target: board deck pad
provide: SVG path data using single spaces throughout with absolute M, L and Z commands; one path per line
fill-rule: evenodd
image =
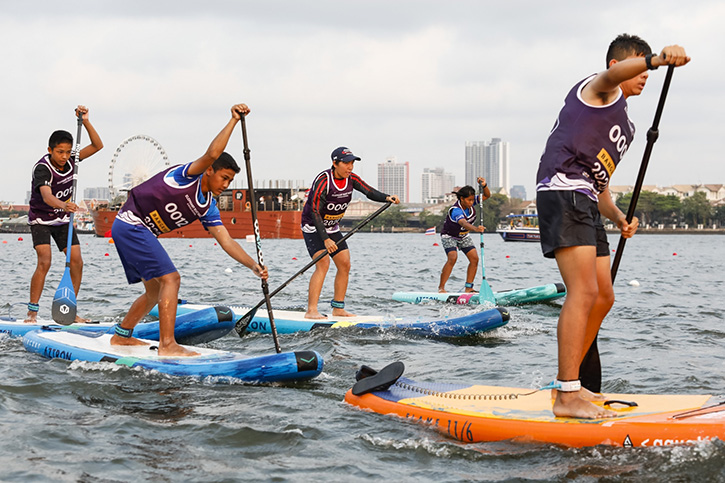
M 392 414 L 426 423 L 454 438 L 464 442 L 482 442 L 508 440 L 533 441 L 579 447 L 600 445 L 631 446 L 658 446 L 692 443 L 716 438 L 725 439 L 725 399 L 706 395 L 605 394 L 607 400 L 633 401 L 638 405 L 632 407 L 616 404 L 607 407 L 619 414 L 615 417 L 595 420 L 555 417 L 552 411 L 553 401 L 550 390 L 537 391 L 532 389 L 477 385 L 424 383 L 402 377 L 386 390 L 356 396 L 349 390 L 344 399 L 350 404 L 382 414 Z

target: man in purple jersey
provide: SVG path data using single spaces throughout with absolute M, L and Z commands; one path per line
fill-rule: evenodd
M 623 34 L 612 42 L 607 53 L 607 70 L 582 80 L 570 91 L 548 140 L 537 172 L 537 203 L 540 225 L 542 250 L 546 258 L 555 258 L 568 293 L 561 311 L 558 324 L 558 367 L 556 399 L 553 408 L 555 416 L 587 418 L 613 417 L 615 413 L 591 402 L 602 397 L 582 387 L 579 378 L 579 369 L 584 356 L 594 340 L 603 319 L 612 307 L 614 300 L 610 271 L 609 248 L 601 216 L 607 217 L 618 226 L 623 237 L 629 238 L 637 231 L 638 220 L 627 223 L 625 215 L 614 204 L 608 188 L 611 175 L 632 141 L 634 128 L 627 116 L 627 98 L 641 94 L 648 77 L 647 71 L 666 65 L 683 66 L 690 60 L 682 47 L 676 45 L 665 47 L 659 55 L 653 55 L 648 44 L 639 37 Z
M 314 180 L 302 213 L 302 232 L 309 254 L 313 259 L 327 251 L 334 262 L 337 269 L 334 286 L 334 297 L 331 303 L 333 316 L 351 317 L 355 315 L 346 311 L 344 302 L 349 279 L 350 257 L 346 241 L 339 242 L 343 236 L 340 232 L 339 222 L 343 217 L 352 197 L 353 190 L 360 191 L 373 201 L 399 203 L 399 198 L 394 195 L 387 195 L 371 187 L 353 172 L 354 162 L 361 159 L 356 156 L 346 147 L 338 147 L 331 154 L 333 164 L 331 168 L 320 173 Z M 315 264 L 315 270 L 310 279 L 308 297 L 308 305 L 305 317 L 311 319 L 325 319 L 324 315 L 320 314 L 317 307 L 329 264 L 329 258 L 325 257 Z
M 190 356 L 198 354 L 177 344 L 174 335 L 180 276 L 168 255 L 158 240 L 158 236 L 186 225 L 198 219 L 227 254 L 262 278 L 267 278 L 267 270 L 256 263 L 229 234 L 221 221 L 214 197 L 222 193 L 240 170 L 234 159 L 224 151 L 235 126 L 250 110 L 244 103 L 231 107 L 231 119 L 210 144 L 205 154 L 195 161 L 166 169 L 131 190 L 127 200 L 114 221 L 112 235 L 129 284 L 143 282 L 145 291 L 132 305 L 122 322 L 117 325 L 111 340 L 111 345 L 144 345 L 146 343 L 132 337 L 133 328 L 158 303 L 160 331 L 158 354 L 166 356 Z
M 67 243 L 69 224 L 69 213 L 78 211 L 78 206 L 71 201 L 73 193 L 73 179 L 77 160 L 71 158 L 73 147 L 73 137 L 68 131 L 54 131 L 49 139 L 48 153 L 36 163 L 33 169 L 29 207 L 29 223 L 37 258 L 37 265 L 30 282 L 30 299 L 25 323 L 36 323 L 40 299 L 51 263 L 52 255 L 50 242 L 51 237 L 60 251 L 67 253 Z M 91 143 L 79 151 L 79 160 L 86 159 L 104 147 L 101 139 L 89 120 L 88 109 L 80 104 L 75 111 L 76 116 L 81 115 L 83 124 L 88 134 Z M 70 274 L 72 285 L 77 296 L 81 285 L 83 264 L 78 237 L 75 230 L 72 235 L 71 247 Z M 76 315 L 75 322 L 89 322 Z

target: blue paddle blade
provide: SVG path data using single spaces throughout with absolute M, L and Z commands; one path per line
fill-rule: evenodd
M 52 304 L 52 319 L 57 323 L 63 325 L 71 325 L 75 320 L 77 309 L 77 305 L 75 293 L 72 283 L 69 269 L 66 269 L 57 289 Z
M 479 304 L 484 304 L 488 305 L 493 306 L 497 305 L 495 296 L 490 286 L 484 277 L 482 281 L 479 293 Z

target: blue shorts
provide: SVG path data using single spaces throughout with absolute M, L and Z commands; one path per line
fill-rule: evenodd
M 322 250 L 327 250 L 322 239 L 317 232 L 311 233 L 307 233 L 303 232 L 303 237 L 305 241 L 308 252 L 313 259 L 315 254 Z M 339 242 L 343 237 L 342 233 L 338 231 L 339 232 L 328 233 L 328 237 L 337 244 L 338 249 L 333 253 L 329 257 L 333 257 L 342 251 L 348 249 L 346 241 Z
M 132 225 L 116 219 L 112 227 L 112 235 L 116 249 L 123 266 L 129 284 L 150 280 L 177 271 L 172 261 L 156 237 L 145 227 L 141 225 Z
M 596 246 L 596 257 L 610 256 L 606 231 L 603 225 L 597 203 L 584 194 L 576 191 L 538 191 L 537 196 L 537 207 L 540 230 L 540 237 L 543 254 L 547 258 L 555 258 L 555 251 L 559 248 L 578 246 Z

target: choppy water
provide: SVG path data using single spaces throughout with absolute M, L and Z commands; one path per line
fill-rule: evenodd
M 20 341 L 0 337 L 0 480 L 33 481 L 360 481 L 365 480 L 418 481 L 725 481 L 725 445 L 719 441 L 695 446 L 646 449 L 598 448 L 575 449 L 539 444 L 498 443 L 463 445 L 414 422 L 363 412 L 342 402 L 360 363 L 380 367 L 394 360 L 404 360 L 409 378 L 441 382 L 465 382 L 536 387 L 555 376 L 557 303 L 513 308 L 510 324 L 487 335 L 453 343 L 407 338 L 388 332 L 350 330 L 326 331 L 281 337 L 283 350 L 315 349 L 325 357 L 325 372 L 314 381 L 285 385 L 222 384 L 177 378 L 108 365 L 48 361 L 25 352 Z M 616 285 L 617 301 L 600 335 L 605 391 L 628 392 L 725 394 L 724 309 L 725 240 L 719 236 L 641 235 L 628 242 Z M 435 290 L 444 257 L 436 238 L 419 234 L 358 234 L 350 239 L 353 263 L 347 308 L 360 314 L 429 315 L 470 312 L 472 307 L 413 306 L 389 300 L 395 290 Z M 212 240 L 163 240 L 182 275 L 181 297 L 208 303 L 257 303 L 261 297 L 260 282 L 230 260 Z M 127 285 L 113 247 L 104 239 L 81 236 L 85 273 L 78 313 L 98 319 L 120 317 L 142 289 Z M 560 281 L 554 263 L 542 258 L 538 244 L 503 243 L 497 235 L 486 235 L 486 272 L 495 291 Z M 29 235 L 1 235 L 0 262 L 2 302 L 27 302 L 28 283 L 36 262 Z M 302 240 L 263 240 L 272 289 L 309 261 Z M 230 335 L 209 345 L 259 356 L 274 351 L 271 336 L 249 335 L 243 339 Z M 306 299 L 307 276 L 302 276 L 273 299 L 275 308 L 303 307 Z M 41 302 L 41 317 L 49 318 L 52 297 L 63 270 L 63 258 L 57 254 Z M 447 287 L 462 286 L 465 267 L 460 260 Z M 323 290 L 323 300 L 331 299 L 333 267 Z M 22 306 L 1 309 L 22 317 Z M 627 285 L 636 278 L 640 287 Z

